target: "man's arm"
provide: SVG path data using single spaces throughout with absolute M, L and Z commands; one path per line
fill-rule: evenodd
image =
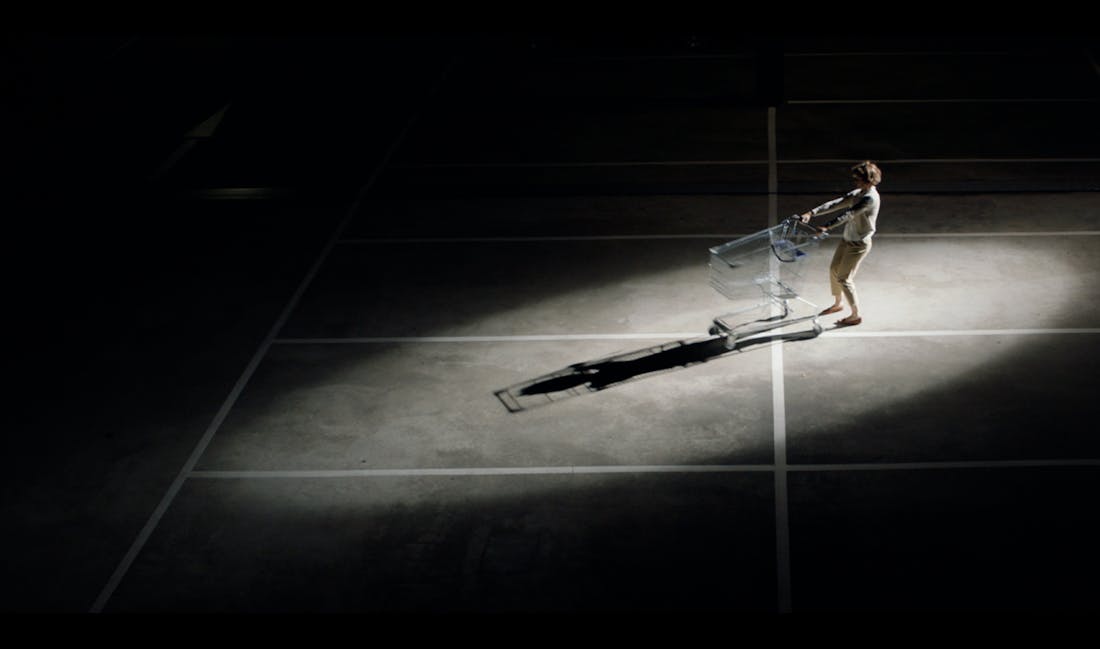
M 826 229 L 830 229 L 836 226 L 847 223 L 857 217 L 867 213 L 872 209 L 872 202 L 866 197 L 861 200 L 853 207 L 847 210 L 835 218 L 821 225 Z
M 800 215 L 804 223 L 807 222 L 813 217 L 852 207 L 859 195 L 857 190 L 826 202 Z

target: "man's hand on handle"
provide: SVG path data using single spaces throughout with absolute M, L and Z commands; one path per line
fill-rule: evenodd
M 793 215 L 789 218 L 795 219 L 803 223 L 808 224 L 812 217 L 813 216 L 811 212 L 807 212 L 797 215 Z M 814 226 L 817 231 L 824 234 L 828 232 L 828 228 L 824 226 L 818 225 L 820 226 Z

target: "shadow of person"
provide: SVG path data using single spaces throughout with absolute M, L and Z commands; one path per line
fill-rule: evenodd
M 815 338 L 820 330 L 811 330 L 756 336 L 733 340 L 727 335 L 712 335 L 705 338 L 677 341 L 574 364 L 564 369 L 493 392 L 510 412 L 518 412 L 586 393 L 598 391 L 643 377 L 678 369 L 682 369 L 717 358 L 737 353 L 754 346 L 777 342 L 785 342 Z

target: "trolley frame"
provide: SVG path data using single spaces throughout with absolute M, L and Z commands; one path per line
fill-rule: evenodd
M 820 243 L 828 234 L 806 224 L 798 216 L 792 216 L 776 225 L 747 236 L 710 248 L 709 279 L 712 287 L 731 301 L 741 303 L 741 308 L 714 318 L 708 333 L 726 337 L 726 346 L 731 349 L 741 340 L 778 328 L 797 323 L 810 324 L 814 337 L 822 332 L 818 319 L 819 313 L 817 306 L 801 297 L 799 292 L 806 262 Z M 812 307 L 812 315 L 790 318 L 794 311 L 790 303 L 796 300 Z M 755 310 L 761 317 L 752 321 L 735 322 L 731 319 Z

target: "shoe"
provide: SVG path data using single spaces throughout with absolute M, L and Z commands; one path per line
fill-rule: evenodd
M 850 315 L 849 317 L 836 321 L 836 326 L 840 327 L 847 326 L 853 326 L 858 325 L 862 322 L 862 318 L 852 318 Z
M 838 312 L 842 310 L 842 306 L 832 306 L 821 311 L 819 315 L 826 315 Z

